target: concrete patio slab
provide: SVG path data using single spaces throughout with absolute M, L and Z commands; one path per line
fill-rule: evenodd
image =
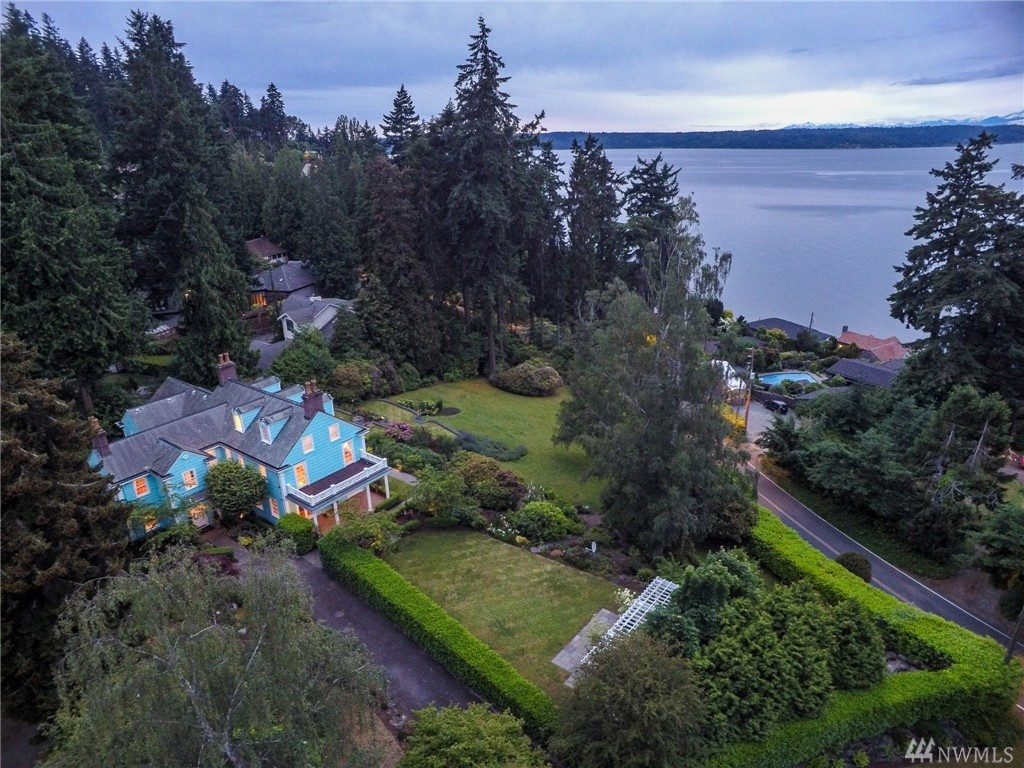
M 593 645 L 618 619 L 618 614 L 606 609 L 600 609 L 587 624 L 553 659 L 552 663 L 564 670 L 571 673 L 575 671 Z

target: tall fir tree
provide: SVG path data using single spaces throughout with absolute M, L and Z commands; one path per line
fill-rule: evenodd
M 333 163 L 314 166 L 303 180 L 307 205 L 302 217 L 298 251 L 315 275 L 318 289 L 323 295 L 345 298 L 354 296 L 358 287 L 357 271 L 359 256 L 355 241 L 352 217 L 345 200 L 339 171 Z
M 385 157 L 372 160 L 367 169 L 367 198 L 364 214 L 364 251 L 369 278 L 357 300 L 357 312 L 363 323 L 364 337 L 372 348 L 388 357 L 396 364 L 411 362 L 421 371 L 433 370 L 440 353 L 435 310 L 432 306 L 427 273 L 417 254 L 417 221 L 407 174 Z
M 490 30 L 480 17 L 477 33 L 471 36 L 467 61 L 460 65 L 456 86 L 456 133 L 453 162 L 456 180 L 448 200 L 447 221 L 459 261 L 459 284 L 462 289 L 465 314 L 468 322 L 478 306 L 487 343 L 487 373 L 492 376 L 498 369 L 498 335 L 503 332 L 501 311 L 509 295 L 517 290 L 516 280 L 519 271 L 520 251 L 516 248 L 513 224 L 518 179 L 517 146 L 521 124 L 503 88 L 509 77 L 501 74 L 505 64 L 489 44 Z
M 274 83 L 269 83 L 265 94 L 261 99 L 257 120 L 261 139 L 272 154 L 282 147 L 288 139 L 289 122 L 287 113 L 285 111 L 283 97 Z
M 155 15 L 134 11 L 129 16 L 125 42 L 125 84 L 120 93 L 112 164 L 121 195 L 122 215 L 119 232 L 130 248 L 142 288 L 148 291 L 157 305 L 170 300 L 181 280 L 180 269 L 186 254 L 183 233 L 189 205 L 196 194 L 209 195 L 221 182 L 227 166 L 227 146 L 218 140 L 221 127 L 212 123 L 211 114 L 178 43 L 171 23 Z
M 2 37 L 4 52 L 0 106 L 4 128 L 2 136 L 2 259 L 0 263 L 4 292 L 2 316 L 5 328 L 17 332 L 38 350 L 48 375 L 75 379 L 87 410 L 91 408 L 91 388 L 113 362 L 139 345 L 145 320 L 144 308 L 132 290 L 133 277 L 126 253 L 113 236 L 114 214 L 109 193 L 102 181 L 98 138 L 72 88 L 71 77 L 41 38 L 27 15 L 10 6 Z
M 383 139 L 390 155 L 396 163 L 401 164 L 405 155 L 409 143 L 419 135 L 421 122 L 416 111 L 411 97 L 403 83 L 396 94 L 391 112 L 385 115 L 381 124 Z
M 235 268 L 232 256 L 221 240 L 214 225 L 210 204 L 197 188 L 183 203 L 185 213 L 181 233 L 184 257 L 181 272 L 182 317 L 176 351 L 177 374 L 184 380 L 201 385 L 217 384 L 216 359 L 220 353 L 228 352 L 243 373 L 252 372 L 257 356 L 250 350 L 248 339 L 241 324 L 240 315 L 246 308 L 246 285 L 243 275 Z
M 637 162 L 626 177 L 628 184 L 623 197 L 624 208 L 628 217 L 626 223 L 627 261 L 626 269 L 630 281 L 642 290 L 644 281 L 643 269 L 650 255 L 656 255 L 655 262 L 665 262 L 673 246 L 677 219 L 675 211 L 679 193 L 677 178 L 679 171 L 665 162 L 660 153 L 649 162 L 638 157 Z
M 957 159 L 931 172 L 940 182 L 936 190 L 927 195 L 927 204 L 915 212 L 916 225 L 906 233 L 918 242 L 907 253 L 906 261 L 895 269 L 901 275 L 890 298 L 892 316 L 926 334 L 901 375 L 901 385 L 926 402 L 937 404 L 958 384 L 971 384 L 984 393 L 1000 393 L 1012 408 L 1016 439 L 1024 439 L 1024 335 L 1020 330 L 1024 311 L 1024 196 L 986 180 L 996 163 L 988 158 L 994 139 L 985 132 L 957 148 Z
M 303 174 L 304 160 L 302 151 L 291 148 L 287 148 L 277 153 L 274 159 L 263 203 L 262 218 L 263 232 L 272 240 L 298 256 L 302 245 L 301 236 L 309 211 L 309 186 Z
M 623 242 L 623 228 L 619 221 L 621 210 L 619 193 L 623 180 L 615 171 L 602 146 L 593 135 L 588 135 L 581 145 L 574 141 L 571 149 L 572 159 L 569 176 L 566 205 L 567 233 L 567 270 L 572 276 L 567 285 L 567 300 L 569 311 L 579 313 L 583 310 L 586 292 L 601 288 L 616 276 L 622 276 Z
M 0 523 L 0 552 L 3 562 L 3 579 L 0 585 L 2 616 L 2 676 L 5 705 L 27 718 L 42 718 L 51 712 L 56 703 L 52 674 L 64 651 L 55 634 L 55 624 L 70 594 L 120 570 L 127 541 L 128 507 L 117 500 L 106 479 L 87 466 L 86 459 L 90 449 L 87 425 L 58 395 L 58 383 L 40 376 L 35 353 L 7 331 L 0 336 L 4 373 L 0 390 L 2 405 L 0 412 L 0 502 L 4 511 Z M 5 42 L 5 58 L 11 56 Z

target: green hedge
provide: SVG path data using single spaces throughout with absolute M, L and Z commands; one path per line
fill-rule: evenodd
M 784 581 L 807 578 L 829 599 L 852 598 L 861 604 L 880 622 L 892 646 L 930 669 L 887 675 L 881 684 L 864 692 L 836 692 L 822 716 L 784 723 L 765 741 L 732 745 L 708 762 L 715 768 L 786 768 L 853 741 L 872 737 L 897 727 L 911 728 L 921 722 L 952 720 L 983 744 L 986 732 L 1008 717 L 1019 691 L 1024 671 L 1018 661 L 1006 666 L 1002 661 L 1004 649 L 992 639 L 980 637 L 946 620 L 906 604 L 868 584 L 810 546 L 770 512 L 761 508 L 748 548 L 761 563 Z
M 346 585 L 397 625 L 450 671 L 481 694 L 500 709 L 507 709 L 523 720 L 526 728 L 535 738 L 544 739 L 551 731 L 555 718 L 555 707 L 549 696 L 520 675 L 509 663 L 465 629 L 439 606 L 382 560 L 371 553 L 342 540 L 331 531 L 318 541 L 322 562 L 327 573 Z
M 314 524 L 312 520 L 293 513 L 287 513 L 281 517 L 278 523 L 278 528 L 281 533 L 295 543 L 297 554 L 306 554 L 316 547 L 316 540 Z

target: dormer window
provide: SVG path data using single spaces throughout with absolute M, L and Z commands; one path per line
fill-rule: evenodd
M 239 432 L 244 432 L 244 425 L 243 420 L 241 414 L 237 411 L 233 411 L 233 419 L 234 429 Z
M 270 430 L 269 425 L 262 421 L 259 425 L 260 436 L 263 443 L 269 444 L 272 442 L 272 438 Z

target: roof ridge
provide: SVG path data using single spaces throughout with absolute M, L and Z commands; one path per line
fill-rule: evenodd
M 186 419 L 201 415 L 220 407 L 228 407 L 227 403 L 216 403 L 207 408 L 183 415 L 169 421 L 158 424 L 130 435 L 126 435 L 112 442 L 111 445 L 118 443 L 122 443 L 137 437 L 150 436 L 154 431 L 179 422 Z M 158 440 L 163 438 L 158 436 Z

